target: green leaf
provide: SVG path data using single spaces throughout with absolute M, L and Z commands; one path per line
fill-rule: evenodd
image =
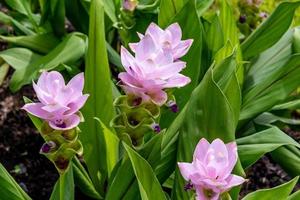
M 0 187 L 1 199 L 18 200 L 31 200 L 31 199 L 22 189 L 18 184 L 11 176 L 6 170 L 2 164 L 0 164 Z
M 106 126 L 100 119 L 96 119 L 100 124 L 103 130 L 102 131 L 104 135 L 106 151 L 107 155 L 106 154 L 107 164 L 107 169 L 108 175 L 109 177 L 111 173 L 117 162 L 119 158 L 119 138 L 109 129 Z
M 261 52 L 267 49 L 276 43 L 282 36 L 287 30 L 289 28 L 293 18 L 296 8 L 300 5 L 300 1 L 292 1 L 288 2 L 283 2 L 278 6 L 267 20 L 262 23 L 241 45 L 242 50 L 244 59 L 248 59 L 257 55 Z
M 266 153 L 271 152 L 280 147 L 286 145 L 292 145 L 297 147 L 300 148 L 300 145 L 293 139 L 276 127 L 273 127 L 266 130 L 250 135 L 245 137 L 239 138 L 236 141 L 238 145 L 238 151 L 241 162 L 244 168 L 248 168 L 250 166 L 254 163 Z
M 38 59 L 34 62 L 32 62 L 27 66 L 16 71 L 11 79 L 10 88 L 12 91 L 16 91 L 24 85 L 30 83 L 34 79 L 35 79 L 39 72 L 46 70 L 51 70 L 58 66 L 58 65 L 63 63 L 68 64 L 73 63 L 81 58 L 85 52 L 86 45 L 85 42 L 86 39 L 85 36 L 79 33 L 72 33 L 65 38 L 58 46 L 46 55 Z
M 123 142 L 124 147 L 131 161 L 132 166 L 137 179 L 141 196 L 143 200 L 148 200 L 157 199 L 161 200 L 166 199 L 165 195 L 161 187 L 159 182 L 156 177 L 149 163 L 137 153 L 126 144 Z
M 89 14 L 83 5 L 82 0 L 65 0 L 66 11 L 66 15 L 68 19 L 76 29 L 77 30 L 86 34 L 88 34 L 89 24 Z
M 272 159 L 282 167 L 289 175 L 294 176 L 298 176 L 300 173 L 300 164 L 299 166 L 300 160 L 300 149 L 294 146 L 288 145 L 289 146 L 284 146 L 279 148 L 272 152 L 271 153 Z
M 73 171 L 72 164 L 69 169 L 66 173 L 61 174 L 59 179 L 56 183 L 54 187 L 53 191 L 51 195 L 50 200 L 74 200 L 74 186 Z
M 298 33 L 289 30 L 274 46 L 262 53 L 258 58 L 253 60 L 246 75 L 243 91 L 243 102 L 240 120 L 246 120 L 255 116 L 260 113 L 267 111 L 277 104 L 285 100 L 300 84 L 300 78 L 299 74 L 300 64 L 300 53 L 293 53 L 292 48 L 292 42 L 293 36 Z
M 109 183 L 108 189 L 106 197 L 107 200 L 122 199 L 133 199 L 137 197 L 138 193 L 138 184 L 129 158 L 125 158 L 120 161 L 112 174 L 110 178 Z M 160 162 L 161 143 L 163 134 L 155 136 L 149 141 L 140 149 L 139 148 L 138 152 L 154 169 Z M 114 191 L 118 190 L 118 192 Z
M 211 6 L 214 1 L 215 0 L 196 0 L 196 5 L 197 13 L 199 17 L 202 16 L 203 13 Z
M 33 14 L 31 10 L 31 8 L 30 1 L 18 0 L 5 0 L 9 7 L 10 7 L 14 10 L 28 17 L 33 26 L 37 27 L 37 23 L 35 22 Z
M 296 200 L 300 199 L 300 190 L 298 190 L 298 191 L 293 193 L 293 194 L 289 196 L 287 200 Z
M 0 22 L 4 22 L 2 23 L 9 25 L 13 25 L 16 29 L 21 31 L 23 33 L 27 35 L 35 35 L 35 32 L 34 32 L 28 28 L 24 25 L 19 22 L 19 21 L 8 15 L 7 15 L 4 13 L 0 11 Z
M 72 161 L 73 161 L 74 180 L 76 186 L 78 186 L 82 192 L 86 195 L 95 199 L 102 199 L 102 198 L 96 190 L 88 174 L 84 168 L 81 164 L 79 160 L 75 157 Z
M 42 18 L 41 21 L 42 24 L 46 23 L 48 20 L 50 23 L 52 28 L 55 35 L 59 37 L 65 36 L 64 35 L 66 31 L 65 28 L 65 1 L 59 0 L 52 0 L 50 1 L 46 1 L 44 5 Z
M 116 23 L 117 22 L 117 18 L 115 14 L 115 9 L 114 2 L 112 1 L 101 0 L 102 4 L 103 4 L 104 10 L 106 14 L 110 19 L 113 23 Z
M 59 41 L 54 35 L 50 34 L 41 34 L 41 35 L 21 36 L 1 36 L 0 34 L 0 39 L 6 42 L 11 43 L 17 46 L 28 48 L 31 50 L 41 53 L 45 54 L 52 50 L 59 42 Z
M 277 116 L 273 114 L 268 112 L 265 112 L 263 113 L 254 119 L 254 122 L 257 124 L 264 125 L 268 125 L 272 124 L 276 122 L 280 122 L 291 125 L 300 125 L 300 120 L 296 119 L 283 117 Z
M 269 189 L 258 190 L 249 194 L 242 199 L 243 200 L 249 200 L 268 199 L 274 199 L 275 196 L 276 198 L 276 200 L 284 200 L 288 199 L 289 194 L 291 193 L 298 180 L 299 177 L 296 177 L 290 181 L 279 186 Z
M 89 36 L 88 51 L 86 59 L 85 78 L 85 92 L 90 94 L 90 96 L 82 110 L 86 122 L 81 125 L 82 134 L 80 135 L 85 151 L 84 157 L 86 161 L 91 178 L 98 192 L 103 195 L 104 184 L 108 174 L 108 169 L 105 148 L 105 140 L 102 128 L 94 118 L 95 117 L 99 118 L 107 128 L 114 115 L 113 99 L 109 67 L 106 47 L 104 23 L 104 10 L 102 0 L 91 0 L 90 15 Z M 96 156 L 99 159 L 95 159 Z
M 240 84 L 244 83 L 243 82 L 244 76 L 244 69 L 242 63 L 243 60 L 242 55 L 239 38 L 239 31 L 236 25 L 236 21 L 233 10 L 233 6 L 231 5 L 230 4 L 228 0 L 219 0 L 221 4 L 220 13 L 220 22 L 222 27 L 224 40 L 227 45 L 225 43 L 225 47 L 219 52 L 218 51 L 218 55 L 216 58 L 217 62 L 231 55 L 232 53 L 232 48 L 233 46 L 236 51 L 236 61 L 238 65 L 237 70 L 237 76 Z M 228 41 L 229 43 L 231 45 L 228 45 Z
M 9 70 L 9 66 L 8 64 L 4 62 L 4 63 L 0 65 L 0 86 L 1 86 L 7 75 Z

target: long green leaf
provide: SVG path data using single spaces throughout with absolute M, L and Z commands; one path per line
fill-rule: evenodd
M 48 53 L 55 47 L 59 44 L 59 41 L 54 35 L 50 34 L 41 34 L 41 35 L 21 36 L 1 36 L 0 34 L 0 40 L 2 40 L 6 42 L 11 43 L 17 46 L 28 48 L 34 51 L 36 51 L 43 54 Z
M 291 193 L 299 177 L 296 177 L 290 181 L 279 186 L 269 189 L 258 190 L 254 192 L 249 194 L 241 200 L 256 200 L 260 199 L 264 200 L 277 198 L 275 199 L 277 200 L 284 200 L 288 199 L 289 194 Z
M 1 199 L 18 200 L 31 200 L 31 199 L 22 189 L 5 169 L 1 163 L 0 166 L 0 189 Z
M 85 152 L 84 156 L 93 182 L 99 193 L 103 196 L 104 190 L 104 185 L 108 174 L 108 170 L 106 154 L 105 139 L 101 127 L 94 117 L 101 119 L 105 126 L 109 127 L 109 123 L 112 119 L 114 115 L 113 100 L 111 82 L 106 47 L 104 23 L 104 9 L 102 0 L 91 0 L 90 15 L 89 35 L 88 52 L 86 57 L 85 80 L 85 92 L 90 94 L 90 97 L 82 110 L 86 121 L 81 126 L 82 133 L 81 138 Z
M 294 176 L 298 176 L 300 173 L 300 164 L 299 166 L 300 160 L 300 149 L 294 146 L 288 145 L 289 146 L 284 146 L 279 148 L 272 152 L 271 153 L 272 159 L 282 167 L 289 175 Z
M 54 187 L 53 191 L 51 195 L 50 200 L 74 200 L 74 191 L 75 185 L 74 187 L 73 170 L 72 165 L 71 165 L 68 171 L 61 175 L 60 176 L 59 180 L 56 183 Z
M 275 127 L 273 127 L 266 130 L 244 137 L 237 139 L 236 141 L 238 145 L 238 151 L 241 162 L 244 168 L 248 168 L 250 166 L 254 163 L 266 153 L 270 152 L 282 146 L 287 145 L 292 145 L 297 147 L 300 148 L 300 145 L 294 140 L 279 129 Z
M 35 79 L 39 72 L 46 70 L 51 70 L 59 65 L 63 63 L 68 64 L 73 63 L 81 58 L 84 54 L 86 47 L 85 40 L 86 40 L 85 36 L 79 33 L 73 33 L 68 36 L 54 49 L 51 52 L 25 67 L 16 71 L 11 79 L 10 88 L 12 91 L 16 91 L 24 85 L 30 83 L 34 79 Z
M 102 198 L 96 190 L 89 176 L 84 168 L 81 164 L 79 160 L 75 157 L 72 161 L 73 161 L 74 181 L 76 186 L 78 186 L 82 192 L 88 196 L 93 198 L 96 199 L 102 199 Z
M 296 0 L 297 1 L 282 2 L 275 10 L 268 19 L 264 22 L 244 41 L 241 46 L 244 58 L 247 59 L 255 56 L 275 44 L 282 36 L 286 32 L 290 25 L 292 21 L 296 8 L 300 5 L 300 1 Z
M 156 177 L 149 163 L 137 153 L 126 144 L 124 142 L 123 144 L 128 155 L 131 161 L 132 166 L 137 179 L 140 191 L 141 196 L 143 200 L 150 200 L 155 199 L 162 200 L 166 200 L 165 194 L 164 193 L 161 187 L 159 182 Z

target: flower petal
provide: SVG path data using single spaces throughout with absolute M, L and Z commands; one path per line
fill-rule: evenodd
M 182 32 L 180 27 L 178 23 L 174 23 L 172 24 L 166 28 L 166 31 L 170 31 L 172 36 L 172 45 L 177 45 L 180 41 L 182 36 Z
M 186 54 L 191 46 L 193 42 L 193 39 L 189 39 L 187 40 L 182 41 L 173 49 L 173 53 L 174 59 L 176 59 L 180 58 Z
M 188 77 L 181 74 L 178 74 L 168 79 L 166 85 L 165 83 L 164 88 L 167 88 L 182 87 L 190 83 L 191 81 L 192 80 Z
M 139 43 L 137 47 L 136 54 L 136 59 L 139 61 L 147 60 L 148 59 L 152 59 L 152 58 L 157 50 L 156 46 L 154 42 L 154 40 L 151 36 L 146 34 L 143 38 Z
M 74 128 L 77 127 L 80 122 L 80 117 L 78 115 L 74 114 L 72 115 L 71 115 L 64 119 L 62 119 L 63 121 L 63 123 L 59 125 L 55 123 L 55 120 L 53 120 L 49 121 L 49 126 L 54 129 L 57 130 L 69 130 Z
M 193 174 L 197 173 L 197 170 L 192 163 L 180 162 L 178 162 L 178 166 L 181 174 L 186 181 L 189 181 L 190 180 L 190 176 Z
M 77 98 L 80 94 L 81 96 L 84 86 L 84 73 L 80 73 L 78 74 L 70 80 L 68 84 L 67 83 L 67 88 L 71 88 L 73 92 L 72 98 Z
M 245 181 L 245 179 L 243 177 L 235 175 L 231 175 L 225 180 L 227 181 L 227 185 L 224 189 L 224 191 L 226 191 L 232 188 L 233 187 L 243 184 Z
M 67 107 L 70 109 L 63 114 L 67 115 L 73 114 L 79 111 L 79 109 L 81 109 L 87 100 L 89 96 L 90 95 L 87 94 L 83 95 L 79 97 L 74 101 L 68 104 Z
M 45 105 L 41 103 L 30 103 L 26 104 L 21 108 L 27 111 L 29 113 L 33 115 L 42 119 L 49 119 L 51 117 L 50 113 L 42 109 L 42 107 Z
M 205 156 L 207 152 L 210 145 L 210 143 L 204 138 L 202 138 L 198 143 L 194 152 L 193 159 L 194 160 L 198 159 L 199 161 L 203 161 L 203 159 Z
M 148 27 L 145 34 L 146 35 L 148 34 L 152 36 L 153 38 L 158 39 L 164 34 L 164 32 L 159 26 L 152 22 Z

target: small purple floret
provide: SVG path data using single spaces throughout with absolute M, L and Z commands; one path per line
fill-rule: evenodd
M 154 132 L 158 133 L 161 132 L 161 128 L 160 128 L 159 124 L 153 124 L 152 127 L 154 131 Z
M 167 105 L 170 109 L 172 112 L 177 113 L 179 110 L 179 108 L 175 101 L 172 100 L 168 102 Z
M 42 147 L 41 148 L 41 152 L 44 153 L 49 153 L 54 147 L 55 149 L 56 144 L 54 142 L 50 141 L 51 142 L 44 143 Z

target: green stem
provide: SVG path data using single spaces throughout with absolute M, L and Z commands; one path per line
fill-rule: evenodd
M 59 186 L 60 184 L 60 192 L 59 197 L 60 195 L 60 200 L 64 200 L 65 198 L 65 192 L 64 194 L 65 190 L 64 186 L 65 184 L 65 173 L 64 173 L 60 175 Z

